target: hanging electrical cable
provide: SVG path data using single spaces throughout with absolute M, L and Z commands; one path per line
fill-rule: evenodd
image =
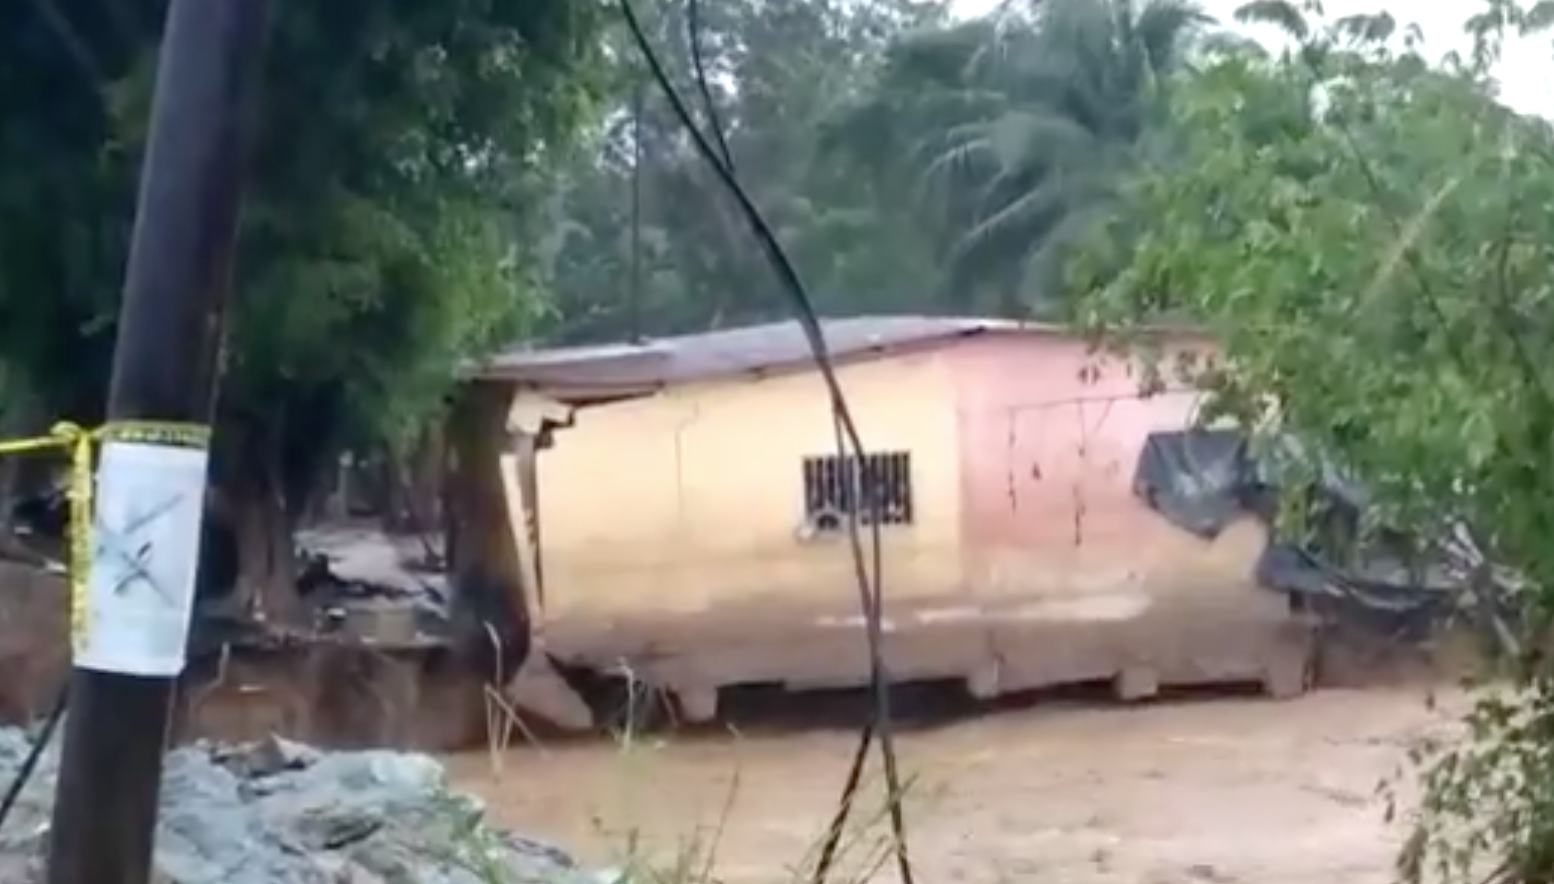
M 621 11 L 635 43 L 660 91 L 704 160 L 739 207 L 766 258 L 788 295 L 828 393 L 840 459 L 857 463 L 857 469 L 847 471 L 853 499 L 878 507 L 876 482 L 862 440 L 838 380 L 814 303 L 770 226 L 736 177 L 733 157 L 717 113 L 700 48 L 699 0 L 688 0 L 687 17 L 688 40 L 698 90 L 707 108 L 711 138 L 699 127 L 647 37 L 630 0 L 619 0 Z M 873 710 L 864 729 L 813 876 L 815 884 L 825 882 L 856 798 L 870 747 L 878 740 L 887 792 L 887 804 L 901 884 L 914 884 L 902 806 L 903 790 L 891 723 L 890 680 L 882 654 L 883 560 L 878 514 L 868 520 L 871 547 L 866 555 L 856 510 L 845 522 L 866 629 Z
M 685 33 L 692 65 L 694 78 L 708 123 L 708 128 L 719 150 L 719 155 L 730 172 L 737 173 L 735 161 L 729 146 L 719 110 L 712 94 L 706 68 L 702 44 L 701 6 L 699 0 L 688 0 L 686 12 Z
M 34 740 L 33 744 L 13 778 L 0 802 L 0 831 L 4 828 L 5 823 L 45 753 L 68 707 L 68 684 L 58 691 L 54 706 Z
M 629 322 L 630 340 L 635 343 L 642 339 L 641 299 L 642 295 L 642 245 L 641 232 L 642 210 L 642 187 L 644 152 L 642 141 L 644 90 L 640 83 L 634 85 L 632 96 L 632 159 L 630 212 L 631 218 L 630 241 L 630 287 Z

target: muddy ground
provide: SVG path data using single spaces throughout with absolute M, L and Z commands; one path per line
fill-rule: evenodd
M 903 766 L 919 779 L 907 815 L 919 881 L 982 884 L 1036 880 L 1066 884 L 1204 882 L 1363 884 L 1387 882 L 1397 833 L 1385 826 L 1377 786 L 1397 769 L 1409 745 L 1445 723 L 1462 698 L 1448 696 L 1429 709 L 1426 688 L 1391 687 L 1360 690 L 1323 690 L 1296 701 L 1195 697 L 1128 707 L 1096 702 L 1053 702 L 953 719 L 900 737 Z M 794 880 L 786 868 L 803 861 L 829 818 L 855 744 L 853 735 L 839 726 L 791 721 L 753 725 L 738 738 L 724 734 L 642 741 L 629 751 L 599 740 L 508 752 L 498 779 L 490 758 L 474 753 L 453 760 L 458 784 L 487 798 L 500 821 L 571 846 L 587 861 L 611 865 L 633 837 L 658 858 L 671 858 L 688 843 L 708 844 L 724 820 L 714 873 L 733 884 Z M 890 868 L 875 880 L 895 880 Z

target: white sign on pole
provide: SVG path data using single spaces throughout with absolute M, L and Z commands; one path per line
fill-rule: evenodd
M 109 440 L 102 447 L 95 499 L 95 514 L 90 534 L 91 558 L 84 628 L 75 648 L 75 666 L 108 673 L 173 678 L 182 673 L 192 615 L 209 453 L 200 449 Z

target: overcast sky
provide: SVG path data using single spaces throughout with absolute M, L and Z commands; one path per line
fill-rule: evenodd
M 1461 22 L 1484 7 L 1484 0 L 1418 0 L 1410 4 L 1392 0 L 1326 0 L 1324 5 L 1330 17 L 1387 10 L 1402 23 L 1415 22 L 1423 29 L 1428 50 L 1437 55 L 1453 49 L 1466 50 L 1467 42 L 1461 33 Z M 1554 45 L 1548 37 L 1518 40 L 1508 45 L 1497 73 L 1502 83 L 1502 99 L 1518 110 L 1554 118 Z M 1242 0 L 1202 0 L 1208 11 L 1227 24 Z M 998 0 L 952 0 L 952 6 L 959 15 L 975 15 L 993 8 Z M 1254 33 L 1260 40 L 1277 40 L 1275 33 Z

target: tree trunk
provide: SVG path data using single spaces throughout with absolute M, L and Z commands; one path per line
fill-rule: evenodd
M 433 533 L 441 520 L 441 485 L 446 462 L 444 450 L 445 444 L 442 433 L 436 430 L 429 431 L 417 447 L 412 467 L 410 503 L 416 524 L 415 531 L 422 533 Z
M 239 563 L 237 589 L 244 607 L 254 619 L 276 626 L 302 626 L 303 610 L 297 590 L 296 560 L 293 539 L 293 519 L 279 489 L 267 476 L 254 475 L 225 493 L 236 538 Z
M 462 646 L 469 649 L 480 672 L 497 674 L 496 682 L 506 682 L 527 656 L 530 644 L 527 587 L 522 586 L 522 568 L 508 528 L 508 516 L 499 464 L 507 444 L 506 420 L 509 395 L 501 387 L 480 385 L 462 391 L 450 419 L 447 442 L 456 469 L 447 477 L 449 536 L 444 538 L 452 568 L 454 621 Z M 501 648 L 493 648 L 489 631 L 495 630 Z

